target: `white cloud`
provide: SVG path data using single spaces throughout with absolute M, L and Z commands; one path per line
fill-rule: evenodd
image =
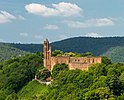
M 89 37 L 102 37 L 100 34 L 93 32 L 89 33 L 88 33 L 84 36 Z
M 54 25 L 46 24 L 43 28 L 43 29 L 50 30 L 56 30 L 60 28 L 56 25 Z
M 34 35 L 34 38 L 37 39 L 42 39 L 44 38 L 40 35 Z
M 24 20 L 26 19 L 22 16 L 20 14 L 19 17 L 18 15 L 19 19 Z
M 28 35 L 28 33 L 20 33 L 20 36 L 27 37 Z
M 52 5 L 51 9 L 50 7 L 46 7 L 45 5 L 34 3 L 29 4 L 25 6 L 25 8 L 28 12 L 36 15 L 47 16 L 66 16 L 64 17 L 71 16 L 76 16 L 81 14 L 79 13 L 83 10 L 75 4 L 68 3 L 64 2 L 61 2 L 57 4 L 52 4 Z
M 10 22 L 12 22 L 10 21 L 17 18 L 13 15 L 5 11 L 0 11 L 0 24 Z
M 83 28 L 94 27 L 98 27 L 109 26 L 113 26 L 114 24 L 114 22 L 110 19 L 106 18 L 103 18 L 99 19 L 95 19 L 87 20 L 83 22 L 75 21 L 65 21 L 64 20 L 65 24 L 66 22 L 69 27 L 78 28 Z

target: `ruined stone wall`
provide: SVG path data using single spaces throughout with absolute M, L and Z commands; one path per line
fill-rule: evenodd
M 70 62 L 72 63 L 76 62 L 74 63 L 78 62 L 86 64 L 84 63 L 91 63 L 89 64 L 96 63 L 101 63 L 101 57 L 70 57 Z
M 70 71 L 71 70 L 79 69 L 82 70 L 88 70 L 88 69 L 90 65 L 91 64 L 78 63 L 69 63 L 68 67 Z
M 46 67 L 49 71 L 53 71 L 52 70 L 55 64 L 57 64 L 61 63 L 59 64 L 63 63 L 68 64 L 68 66 L 70 70 L 75 69 L 87 70 L 88 68 L 91 64 L 100 63 L 102 62 L 102 58 L 100 57 L 65 57 L 67 56 L 63 57 L 64 56 L 58 57 L 51 57 L 52 51 L 50 47 L 49 46 L 49 42 L 47 38 L 44 42 L 44 67 Z
M 51 57 L 51 72 L 55 64 L 61 64 L 62 63 L 69 64 L 70 60 L 70 57 Z
M 51 57 L 51 72 L 55 64 L 57 64 L 61 63 L 59 64 L 63 63 L 68 64 L 68 67 L 70 70 L 75 69 L 88 70 L 88 67 L 92 64 L 99 63 L 103 62 L 102 61 L 101 57 Z
M 100 57 L 95 57 L 94 59 L 94 63 L 102 63 L 102 58 Z
M 101 63 L 102 61 L 101 57 L 70 57 L 70 63 L 68 64 L 69 70 L 79 69 L 82 70 L 88 70 L 89 67 L 93 64 L 97 63 Z

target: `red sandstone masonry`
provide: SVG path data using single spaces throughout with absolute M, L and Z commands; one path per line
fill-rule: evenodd
M 46 39 L 44 42 L 44 67 L 46 67 L 49 71 L 53 71 L 52 70 L 55 64 L 63 63 L 68 64 L 68 68 L 71 70 L 78 69 L 85 70 L 89 70 L 87 69 L 91 66 L 90 65 L 97 63 L 101 63 L 102 62 L 102 58 L 100 57 L 65 57 L 67 56 L 63 57 L 64 56 L 60 57 L 51 57 L 51 52 L 52 54 L 51 48 L 49 46 L 49 41 Z

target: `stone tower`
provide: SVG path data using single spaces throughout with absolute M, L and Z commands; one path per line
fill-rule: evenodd
M 49 42 L 47 38 L 44 42 L 44 67 L 46 67 L 50 72 L 51 70 L 51 55 L 52 51 L 51 53 L 51 47 L 49 47 Z

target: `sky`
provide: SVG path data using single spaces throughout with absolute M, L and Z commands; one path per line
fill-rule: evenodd
M 124 36 L 124 0 L 0 0 L 0 42 L 22 43 L 43 43 L 43 41 L 47 38 L 51 42 L 62 40 L 67 38 L 84 36 L 87 37 L 109 37 L 120 36 Z

